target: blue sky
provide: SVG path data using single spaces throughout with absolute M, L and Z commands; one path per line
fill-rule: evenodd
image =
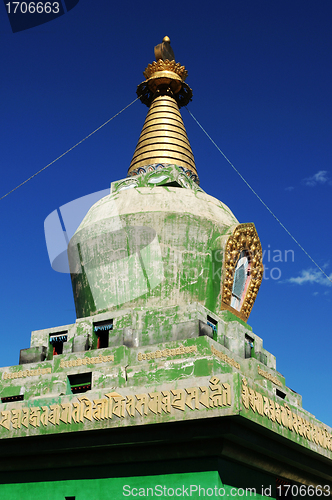
M 331 112 L 332 3 L 328 0 L 229 1 L 181 2 L 174 7 L 159 1 L 151 5 L 128 1 L 120 2 L 80 0 L 77 6 L 61 17 L 39 27 L 12 34 L 4 5 L 0 9 L 1 66 L 1 197 L 86 136 L 133 100 L 144 69 L 154 59 L 153 48 L 166 34 L 170 37 L 177 61 L 185 65 L 189 73 L 187 83 L 193 88 L 194 98 L 188 107 L 230 160 L 287 228 L 329 276 L 332 272 L 331 247 L 332 172 Z M 56 208 L 80 197 L 109 187 L 110 182 L 125 177 L 148 109 L 137 101 L 117 118 L 45 171 L 1 201 L 1 288 L 2 348 L 0 352 L 0 366 L 18 364 L 19 349 L 29 347 L 31 331 L 75 322 L 75 313 L 69 276 L 52 271 L 45 243 L 43 221 Z M 303 396 L 303 406 L 326 424 L 332 425 L 331 373 L 331 308 L 332 286 L 262 205 L 202 132 L 184 108 L 182 113 L 194 154 L 202 188 L 228 205 L 240 222 L 255 222 L 264 252 L 265 277 L 249 320 L 254 332 L 263 338 L 265 348 L 277 356 L 277 368 L 286 378 L 287 385 Z

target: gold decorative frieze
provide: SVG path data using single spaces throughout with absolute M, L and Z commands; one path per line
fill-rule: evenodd
M 160 59 L 158 61 L 154 61 L 148 65 L 143 74 L 146 79 L 157 76 L 156 73 L 169 72 L 173 73 L 172 77 L 177 79 L 177 77 L 183 81 L 187 78 L 188 74 L 187 70 L 180 63 L 176 63 L 173 59 L 173 61 L 166 60 L 164 61 Z
M 215 349 L 211 344 L 211 352 L 220 359 L 225 362 L 231 366 L 236 367 L 234 368 L 240 369 L 240 364 L 237 362 L 232 358 L 231 358 L 222 352 Z
M 139 361 L 155 359 L 159 359 L 167 357 L 175 356 L 193 353 L 197 352 L 197 347 L 198 346 L 195 345 L 191 346 L 180 346 L 177 348 L 171 349 L 167 348 L 163 350 L 157 350 L 153 352 L 149 353 L 138 353 L 137 359 Z
M 300 436 L 306 440 L 316 444 L 327 450 L 332 451 L 332 435 L 327 429 L 310 422 L 296 413 L 292 411 L 288 404 L 281 405 L 264 395 L 248 386 L 248 381 L 244 377 L 242 380 L 242 390 L 241 397 L 243 406 L 248 410 L 261 416 L 265 420 L 269 420 L 277 424 Z
M 98 355 L 100 356 L 92 357 L 77 358 L 70 360 L 65 361 L 67 360 L 62 359 L 60 363 L 60 368 L 72 367 L 76 367 L 86 365 L 93 364 L 106 363 L 112 361 L 114 361 L 114 355 L 108 355 L 104 356 L 102 355 Z
M 272 382 L 280 387 L 282 387 L 282 384 L 278 378 L 272 375 L 264 370 L 261 369 L 259 365 L 258 367 L 258 374 L 270 381 Z
M 236 226 L 232 234 L 227 241 L 225 249 L 225 255 L 223 267 L 223 283 L 221 309 L 225 309 L 229 310 L 245 321 L 247 321 L 258 293 L 263 278 L 262 247 L 257 232 L 253 223 L 247 223 Z M 238 285 L 240 279 L 238 274 L 240 270 L 243 274 L 243 285 L 241 290 L 236 293 L 234 284 Z
M 122 395 L 116 392 L 107 393 L 101 398 L 90 400 L 86 395 L 78 397 L 76 401 L 59 404 L 52 404 L 45 406 L 24 407 L 20 405 L 0 412 L 0 427 L 9 431 L 24 428 L 47 428 L 59 426 L 63 424 L 71 425 L 83 423 L 87 420 L 91 422 L 110 420 L 116 417 L 122 419 L 130 417 L 146 417 L 154 415 L 169 414 L 179 411 L 183 412 L 188 408 L 192 410 L 217 409 L 230 407 L 232 403 L 231 385 L 225 382 L 221 383 L 219 378 L 213 375 L 207 386 L 202 386 L 164 390 L 146 393 L 129 395 Z
M 40 368 L 32 370 L 21 370 L 14 372 L 4 372 L 3 375 L 3 380 L 8 380 L 13 379 L 24 378 L 28 377 L 44 375 L 53 373 L 52 372 L 52 370 L 49 366 L 48 368 Z

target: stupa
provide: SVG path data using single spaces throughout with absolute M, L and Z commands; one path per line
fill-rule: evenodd
M 77 500 L 142 496 L 241 497 L 248 496 L 278 498 L 329 496 L 332 491 L 332 430 L 302 408 L 301 396 L 286 386 L 285 379 L 276 369 L 276 358 L 264 349 L 262 340 L 247 323 L 262 280 L 263 270 L 261 244 L 253 222 L 239 223 L 229 208 L 201 188 L 193 154 L 179 110 L 192 100 L 192 91 L 185 81 L 187 74 L 185 67 L 175 61 L 169 38 L 155 47 L 156 60 L 144 70 L 145 80 L 137 88 L 138 96 L 149 109 L 126 178 L 111 183 L 110 193 L 92 206 L 69 243 L 68 254 L 77 318 L 76 323 L 32 332 L 30 348 L 21 350 L 19 365 L 1 368 L 1 418 L 0 425 L 1 459 L 1 498 L 34 500 L 39 498 Z

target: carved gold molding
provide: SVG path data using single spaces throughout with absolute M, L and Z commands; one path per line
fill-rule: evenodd
M 178 76 L 184 82 L 188 75 L 187 69 L 179 63 L 177 63 L 173 60 L 174 61 L 164 60 L 166 61 L 161 60 L 153 61 L 153 63 L 148 65 L 143 74 L 146 79 L 149 79 L 157 73 L 162 72 L 168 71 L 166 72 L 171 72 Z
M 221 309 L 225 309 L 230 311 L 241 319 L 247 321 L 250 314 L 263 278 L 262 247 L 257 232 L 253 223 L 247 223 L 236 226 L 226 244 L 225 251 L 225 256 L 223 266 L 223 275 L 224 277 L 222 295 Z M 250 264 L 250 279 L 242 305 L 240 311 L 237 310 L 231 306 L 232 293 L 234 280 L 234 275 L 236 266 L 242 251 L 246 251 Z

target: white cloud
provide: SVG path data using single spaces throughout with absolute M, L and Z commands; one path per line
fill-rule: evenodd
M 327 171 L 318 171 L 317 173 L 310 177 L 305 178 L 303 181 L 305 185 L 312 187 L 316 186 L 318 184 L 323 184 L 327 183 L 331 184 Z
M 327 286 L 332 286 L 332 282 L 328 280 L 326 276 L 319 270 L 314 268 L 309 268 L 311 269 L 302 270 L 298 276 L 289 278 L 287 282 L 296 284 L 301 285 L 309 283 L 312 284 L 317 284 Z M 332 280 L 332 272 L 329 276 L 330 280 Z
M 294 190 L 294 187 L 292 186 L 288 186 L 290 187 L 286 187 L 285 190 L 286 191 L 290 191 Z

